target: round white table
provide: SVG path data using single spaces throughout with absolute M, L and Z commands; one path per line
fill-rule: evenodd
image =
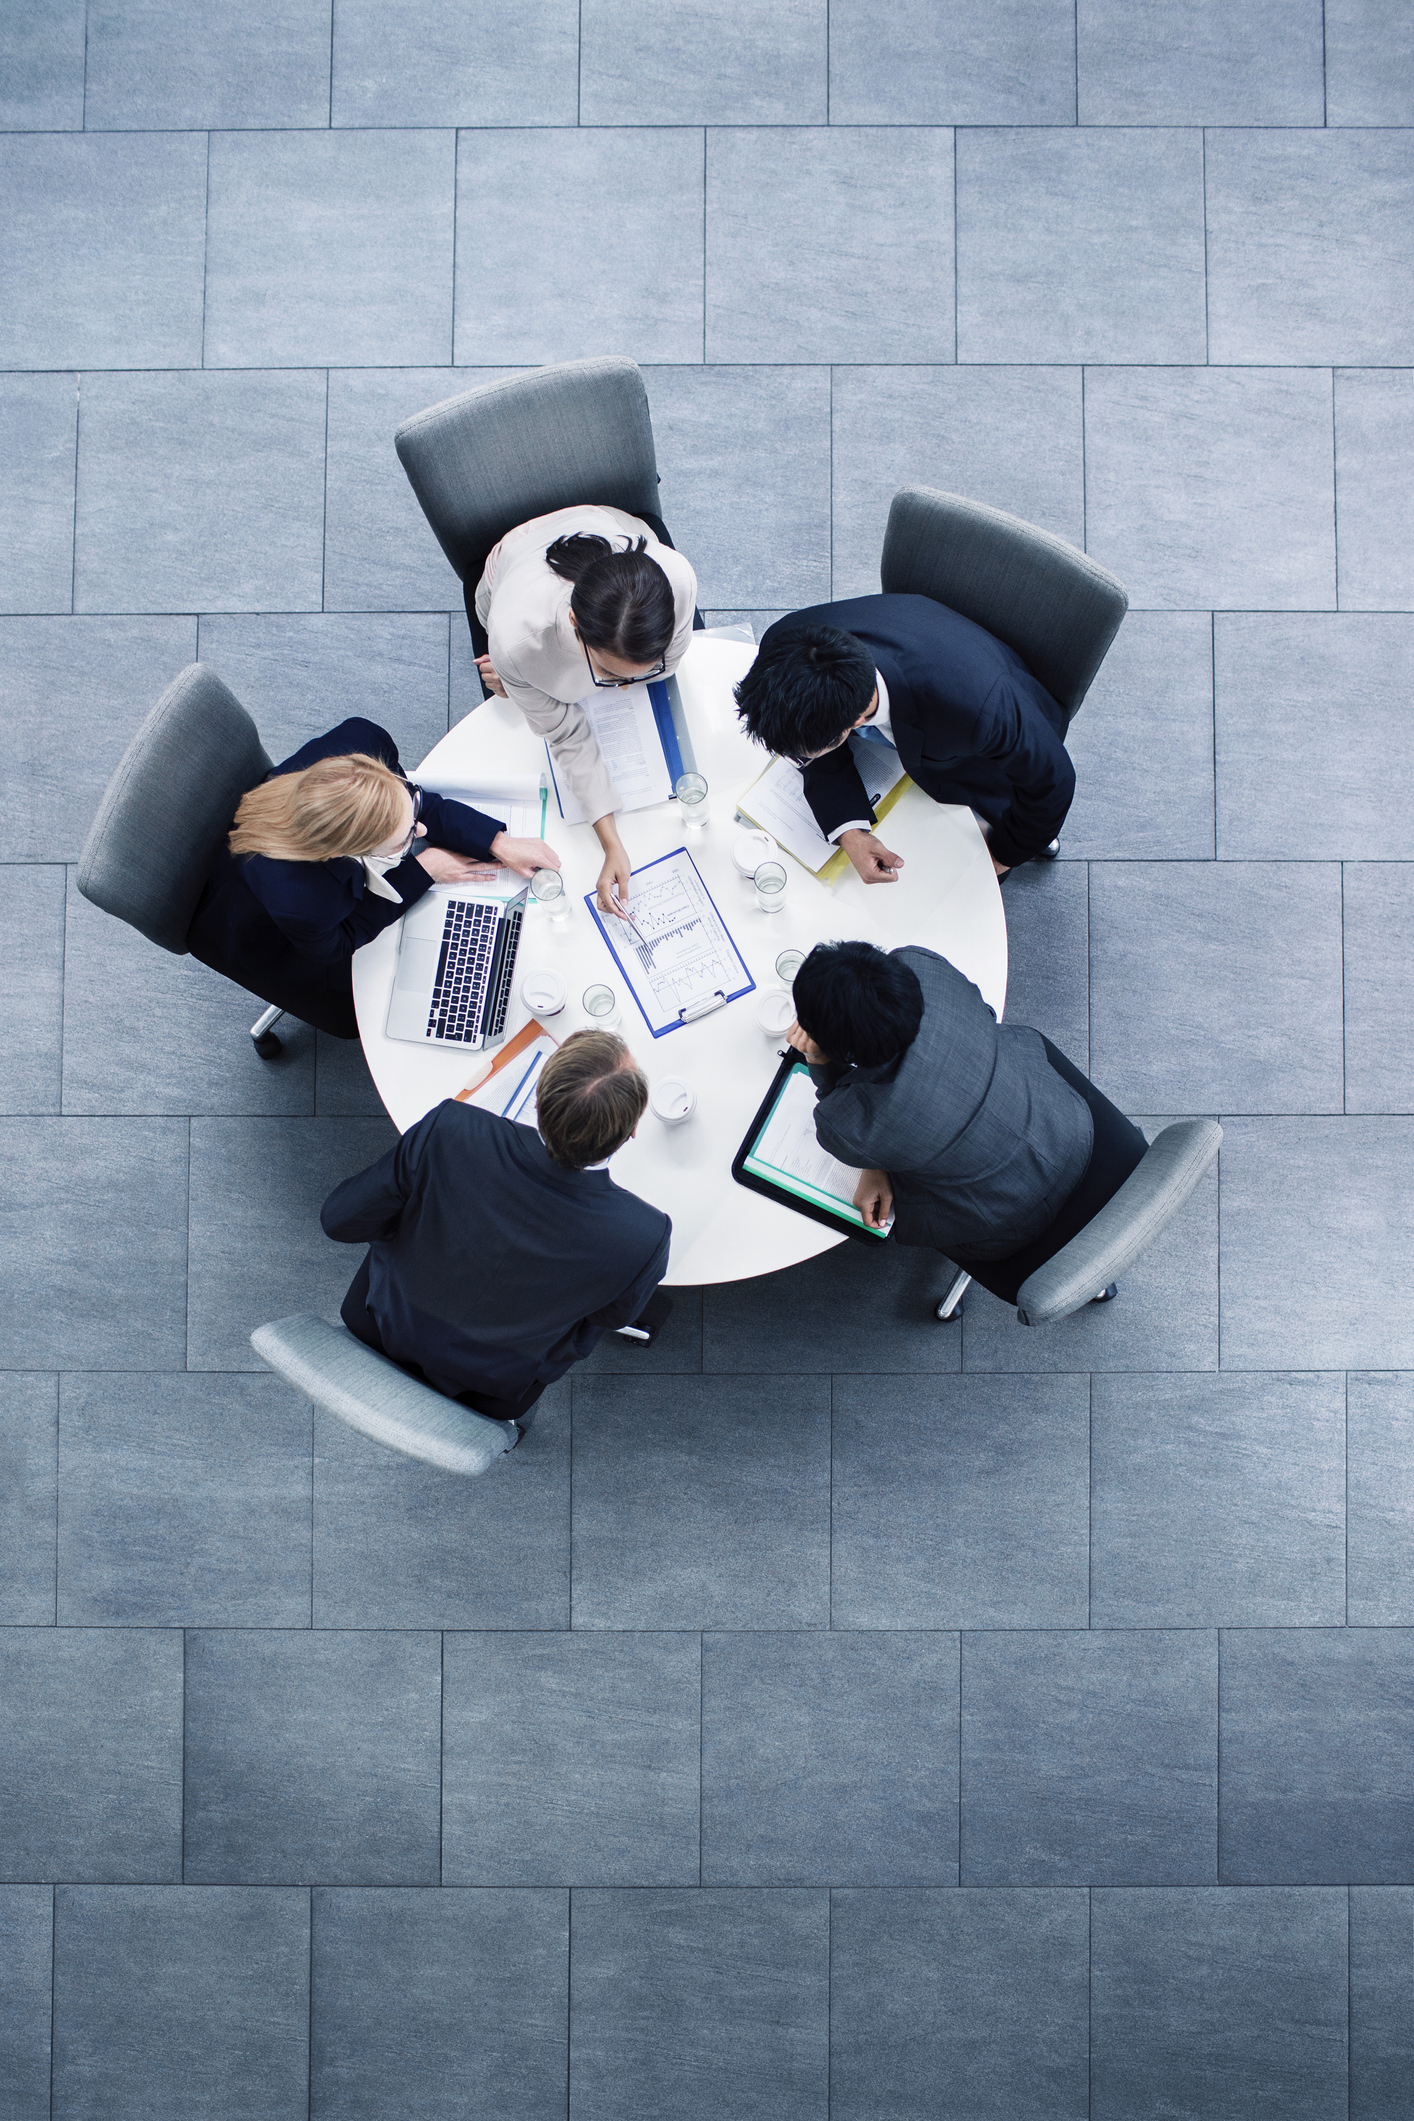
M 737 1280 L 793 1265 L 846 1241 L 827 1227 L 734 1183 L 729 1167 L 778 1063 L 782 1040 L 764 1035 L 756 1018 L 761 991 L 777 986 L 774 959 L 790 944 L 806 951 L 821 939 L 864 938 L 888 949 L 912 941 L 935 948 L 973 979 L 1000 1019 L 1006 995 L 1007 943 L 1001 896 L 982 834 L 969 808 L 937 805 L 912 786 L 887 816 L 881 834 L 907 864 L 898 883 L 866 887 L 852 870 L 834 886 L 823 884 L 789 858 L 785 908 L 764 915 L 732 862 L 736 802 L 766 764 L 766 754 L 743 735 L 731 691 L 755 655 L 746 641 L 697 636 L 677 675 L 698 768 L 709 780 L 711 817 L 704 829 L 685 832 L 673 801 L 620 816 L 620 831 L 635 867 L 683 845 L 691 851 L 759 990 L 656 1040 L 649 1033 L 585 904 L 603 859 L 591 827 L 559 822 L 552 800 L 546 835 L 561 856 L 572 910 L 559 924 L 528 902 L 506 1036 L 528 1021 L 519 988 L 527 970 L 551 966 L 563 975 L 570 999 L 548 1026 L 560 1038 L 587 1024 L 578 999 L 595 978 L 607 978 L 623 999 L 622 1034 L 650 1079 L 679 1074 L 695 1085 L 698 1102 L 693 1120 L 668 1128 L 646 1111 L 636 1136 L 614 1158 L 614 1180 L 665 1210 L 674 1222 L 668 1284 L 689 1285 Z M 354 955 L 353 986 L 362 1043 L 378 1092 L 401 1132 L 465 1085 L 479 1057 L 475 1052 L 389 1039 L 384 1032 L 399 933 L 395 923 Z M 414 776 L 432 787 L 539 773 L 544 749 L 511 704 L 492 697 L 430 751 Z

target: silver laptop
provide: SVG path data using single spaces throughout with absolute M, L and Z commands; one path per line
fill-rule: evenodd
M 479 1047 L 498 1044 L 504 1035 L 528 886 L 522 882 L 512 894 L 490 891 L 428 892 L 402 921 L 395 978 L 386 1023 L 388 1037 Z

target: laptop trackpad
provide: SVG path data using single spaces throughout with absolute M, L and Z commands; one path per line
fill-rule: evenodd
M 419 941 L 405 938 L 399 952 L 395 985 L 396 989 L 419 988 L 430 997 L 441 950 L 440 941 Z

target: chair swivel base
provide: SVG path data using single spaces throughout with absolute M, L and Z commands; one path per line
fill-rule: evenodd
M 266 1009 L 251 1028 L 250 1035 L 257 1055 L 264 1060 L 274 1060 L 282 1051 L 282 1042 L 272 1029 L 284 1012 L 279 1007 L 272 1007 Z
M 934 1316 L 937 1321 L 947 1323 L 962 1316 L 963 1296 L 972 1278 L 967 1272 L 960 1270 L 944 1294 L 934 1306 Z

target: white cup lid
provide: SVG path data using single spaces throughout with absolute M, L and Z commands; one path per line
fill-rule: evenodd
M 543 969 L 529 972 L 522 981 L 521 994 L 526 1006 L 536 1013 L 554 1013 L 563 1007 L 566 997 L 565 981 L 553 970 Z
M 733 845 L 733 858 L 740 872 L 750 878 L 762 862 L 777 854 L 777 844 L 773 837 L 763 830 L 752 830 L 739 835 Z

